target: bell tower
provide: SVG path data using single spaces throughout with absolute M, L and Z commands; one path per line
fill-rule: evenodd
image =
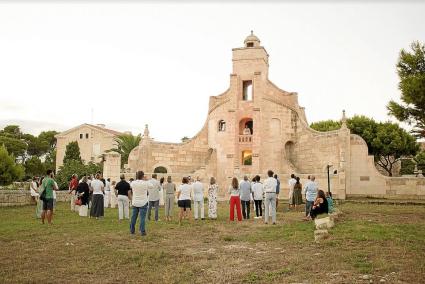
M 267 78 L 268 74 L 268 58 L 269 56 L 264 47 L 261 46 L 259 38 L 253 34 L 251 30 L 251 34 L 246 37 L 244 41 L 244 47 L 238 48 L 233 48 L 232 51 L 233 73 L 245 79 L 249 79 L 249 77 L 253 77 L 255 72 L 256 73 L 260 72 L 263 78 Z

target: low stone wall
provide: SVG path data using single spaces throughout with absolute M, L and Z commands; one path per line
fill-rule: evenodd
M 383 180 L 382 185 L 376 185 L 372 188 L 364 186 L 364 190 L 354 192 L 347 194 L 347 198 L 360 198 L 364 197 L 369 198 L 396 199 L 409 199 L 413 200 L 417 199 L 421 199 L 425 200 L 425 177 L 384 177 Z
M 20 206 L 32 204 L 32 199 L 30 193 L 30 191 L 26 190 L 0 190 L 0 207 L 11 206 Z M 57 191 L 57 201 L 60 202 L 70 201 L 70 196 L 68 192 L 69 191 Z

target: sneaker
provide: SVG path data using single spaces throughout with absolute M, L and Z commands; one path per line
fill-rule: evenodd
M 142 236 L 146 236 L 146 232 L 142 232 L 141 235 Z

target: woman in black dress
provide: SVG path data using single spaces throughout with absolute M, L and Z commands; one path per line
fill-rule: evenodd
M 89 187 L 87 183 L 87 178 L 85 175 L 83 179 L 79 184 L 77 187 L 77 193 L 78 197 L 81 201 L 81 205 L 88 205 L 89 199 Z

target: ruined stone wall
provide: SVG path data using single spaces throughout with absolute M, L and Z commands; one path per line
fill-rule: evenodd
M 360 197 L 364 196 L 384 198 L 405 199 L 417 199 L 415 198 L 425 199 L 425 178 L 421 177 L 388 177 L 381 174 L 376 168 L 374 164 L 374 157 L 368 155 L 368 150 L 367 145 L 363 139 L 360 136 L 352 134 L 351 137 L 350 149 L 351 161 L 351 170 L 347 179 L 347 197 Z
M 29 190 L 0 190 L 0 207 L 15 206 L 20 206 L 34 204 L 33 202 L 32 204 L 32 199 Z M 56 196 L 57 194 L 57 202 L 70 202 L 70 196 L 68 192 L 69 191 L 57 191 Z
M 167 143 L 151 141 L 143 143 L 131 151 L 129 158 L 129 165 L 132 172 L 136 172 L 138 170 L 142 170 L 146 172 L 153 172 L 155 168 L 161 166 L 166 168 L 168 173 L 179 172 L 193 172 L 202 166 L 205 166 L 205 162 L 209 155 L 207 137 L 207 129 L 205 126 L 196 136 L 184 143 Z

